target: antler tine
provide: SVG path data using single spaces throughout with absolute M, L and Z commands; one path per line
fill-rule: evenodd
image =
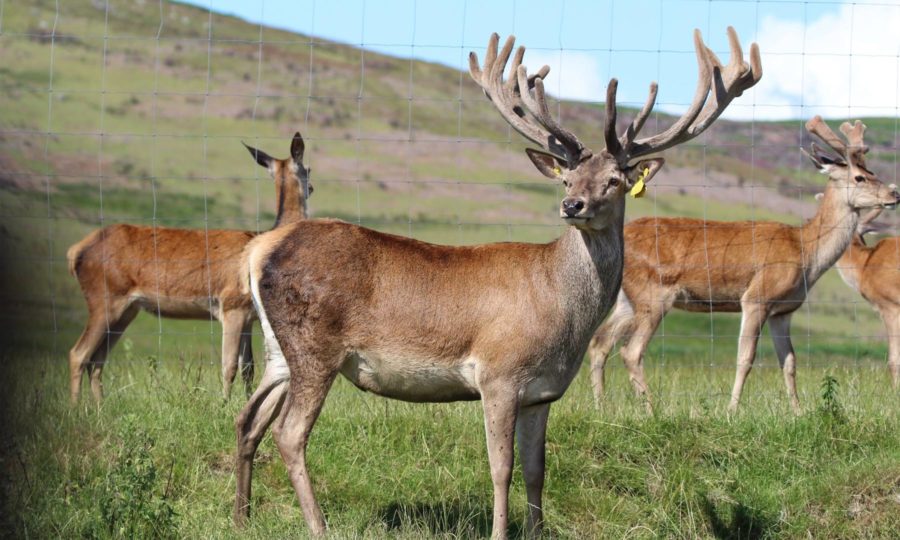
M 732 27 L 728 27 L 728 35 L 730 47 L 730 62 L 724 66 L 712 50 L 704 44 L 700 30 L 695 30 L 694 41 L 698 64 L 698 83 L 694 98 L 687 111 L 670 128 L 659 134 L 635 141 L 627 149 L 626 160 L 661 151 L 694 138 L 703 132 L 722 114 L 729 104 L 745 90 L 755 85 L 763 77 L 759 49 L 755 43 L 750 46 L 750 64 L 744 61 L 743 50 L 736 32 Z
M 820 115 L 816 115 L 806 123 L 806 129 L 812 134 L 816 136 L 833 150 L 839 154 L 842 158 L 846 158 L 847 146 L 845 142 L 839 137 L 832 130 L 824 121 Z
M 617 115 L 617 109 L 616 100 L 618 80 L 615 78 L 611 78 L 608 84 L 606 96 L 604 134 L 607 152 L 615 156 L 624 156 L 623 146 L 619 139 L 616 131 Z
M 694 41 L 699 73 L 697 87 L 691 104 L 686 112 L 668 129 L 661 133 L 654 136 L 634 141 L 625 160 L 659 151 L 679 143 L 690 125 L 697 117 L 702 109 L 710 90 L 711 80 L 710 74 L 713 68 L 709 57 L 708 50 L 702 40 L 702 36 L 699 30 L 694 31 Z
M 647 100 L 639 113 L 633 120 L 626 130 L 625 134 L 620 139 L 620 143 L 623 148 L 630 149 L 636 135 L 642 128 L 654 106 L 658 91 L 658 86 L 656 82 L 651 82 Z
M 846 137 L 850 145 L 850 146 L 865 147 L 864 140 L 863 140 L 866 127 L 860 120 L 856 120 L 852 126 L 848 121 L 841 124 L 840 129 L 841 133 Z
M 475 82 L 479 85 L 501 115 L 513 128 L 527 139 L 545 148 L 548 146 L 548 134 L 545 129 L 528 119 L 521 100 L 521 91 L 514 71 L 505 85 L 502 80 L 504 69 L 515 42 L 514 35 L 508 38 L 502 50 L 498 53 L 499 35 L 494 32 L 490 37 L 484 60 L 483 68 L 479 67 L 478 57 L 475 52 L 470 52 L 469 57 L 470 74 Z M 518 65 L 525 52 L 521 47 L 514 58 L 514 68 L 518 69 Z M 545 66 L 538 72 L 546 75 L 549 71 L 549 67 Z
M 542 77 L 534 77 L 533 82 L 534 95 L 526 91 L 522 95 L 523 101 L 539 123 L 543 125 L 557 141 L 549 140 L 550 150 L 566 156 L 570 166 L 574 166 L 581 160 L 591 155 L 590 150 L 586 149 L 574 134 L 560 126 L 551 115 L 546 99 Z M 527 71 L 523 65 L 518 67 L 518 83 L 520 88 L 528 85 Z

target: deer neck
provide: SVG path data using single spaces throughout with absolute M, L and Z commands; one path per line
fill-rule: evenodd
M 568 329 L 574 346 L 586 348 L 587 342 L 611 307 L 619 291 L 622 279 L 624 242 L 623 238 L 624 202 L 621 209 L 617 209 L 606 227 L 598 230 L 581 230 L 571 225 L 558 240 L 553 243 L 550 264 L 556 271 L 556 281 L 561 292 L 558 297 L 560 311 L 569 314 Z
M 302 220 L 307 217 L 307 210 L 306 199 L 304 195 L 301 191 L 300 183 L 292 178 L 284 178 L 285 174 L 276 176 L 276 217 L 273 228 L 275 228 Z
M 859 213 L 848 204 L 837 190 L 829 186 L 815 216 L 808 222 L 801 227 L 802 253 L 803 265 L 807 272 L 807 276 L 810 283 L 814 282 L 839 259 L 853 240 L 859 219 Z

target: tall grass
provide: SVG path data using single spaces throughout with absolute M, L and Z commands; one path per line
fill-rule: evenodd
M 658 412 L 649 417 L 631 394 L 623 368 L 610 368 L 610 393 L 598 411 L 591 401 L 586 372 L 581 373 L 562 400 L 552 406 L 547 449 L 546 515 L 550 535 L 561 538 L 610 537 L 829 538 L 852 537 L 896 538 L 900 533 L 900 420 L 897 394 L 889 389 L 883 364 L 800 368 L 800 387 L 805 413 L 797 418 L 789 413 L 778 369 L 759 368 L 750 379 L 741 412 L 729 418 L 724 409 L 732 376 L 730 362 L 700 365 L 672 358 L 663 366 L 647 366 Z M 6 369 L 4 468 L 3 532 L 15 537 L 99 537 L 283 538 L 307 535 L 298 506 L 275 445 L 267 437 L 258 455 L 249 529 L 241 531 L 232 527 L 234 418 L 244 399 L 236 397 L 225 403 L 219 396 L 218 365 L 195 359 L 161 361 L 132 353 L 106 368 L 107 399 L 99 406 L 87 400 L 72 408 L 67 403 L 65 362 L 44 353 L 6 353 L 2 360 Z M 370 396 L 339 380 L 332 391 L 310 442 L 310 471 L 334 537 L 469 538 L 490 534 L 491 490 L 479 403 L 415 405 Z M 524 488 L 517 472 L 512 486 L 512 534 L 520 534 L 525 514 Z

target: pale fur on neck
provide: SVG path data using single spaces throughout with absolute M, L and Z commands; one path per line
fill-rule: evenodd
M 801 227 L 801 237 L 803 248 L 803 265 L 806 270 L 808 283 L 813 283 L 840 258 L 852 241 L 859 221 L 859 211 L 851 207 L 835 187 L 828 186 L 815 216 Z

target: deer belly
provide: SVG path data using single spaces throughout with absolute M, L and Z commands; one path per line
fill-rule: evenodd
M 205 319 L 212 318 L 211 314 L 218 313 L 218 300 L 207 297 L 174 297 L 150 295 L 135 295 L 135 301 L 144 310 L 162 317 L 181 319 Z
M 390 357 L 363 351 L 355 351 L 346 357 L 340 372 L 358 388 L 383 396 L 411 402 L 444 402 L 470 400 L 478 400 L 480 396 L 476 381 L 477 361 L 471 358 L 458 361 L 413 359 L 394 356 Z
M 703 290 L 696 290 L 684 289 L 677 295 L 673 305 L 678 309 L 691 312 L 740 312 L 741 308 L 740 299 L 743 292 L 738 290 L 732 291 L 710 291 L 708 288 Z

